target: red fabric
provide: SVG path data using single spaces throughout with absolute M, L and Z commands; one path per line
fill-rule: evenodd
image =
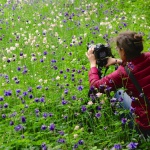
M 136 100 L 132 101 L 132 107 L 135 108 L 136 120 L 140 127 L 147 130 L 148 129 L 150 129 L 150 124 L 148 120 L 150 120 L 150 108 L 148 109 L 148 113 L 146 113 L 146 109 L 144 100 L 140 95 L 136 88 L 133 84 L 132 82 L 127 75 L 126 70 L 125 72 L 124 66 L 120 65 L 117 70 L 106 76 L 100 79 L 98 75 L 98 69 L 95 67 L 91 68 L 89 72 L 89 80 L 91 88 L 93 86 L 99 89 L 100 92 L 104 93 L 106 89 L 109 89 L 113 91 L 117 90 L 119 88 L 123 87 L 128 90 L 126 91 L 128 95 L 138 98 L 138 100 Z M 148 53 L 143 53 L 138 57 L 134 59 L 130 62 L 128 62 L 128 67 L 132 69 L 132 73 L 134 74 L 136 79 L 137 79 L 145 94 L 148 98 L 150 101 L 150 52 L 146 52 Z

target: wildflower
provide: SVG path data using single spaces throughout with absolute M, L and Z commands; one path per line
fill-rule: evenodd
M 42 125 L 41 128 L 41 130 L 46 130 L 47 126 L 46 125 Z
M 68 103 L 68 101 L 64 100 L 62 100 L 62 104 L 64 105 Z
M 81 91 L 83 90 L 83 86 L 81 84 L 79 87 L 78 85 L 78 90 Z
M 113 98 L 109 101 L 112 102 L 116 102 L 118 100 L 115 98 Z
M 47 150 L 47 147 L 45 143 L 44 142 L 41 146 L 42 150 Z
M 61 138 L 56 141 L 59 143 L 65 143 L 65 140 Z
M 101 97 L 102 93 L 99 93 L 99 91 L 96 95 L 98 98 Z
M 10 90 L 6 91 L 4 91 L 4 95 L 7 96 L 11 96 L 12 95 L 12 91 Z
M 43 113 L 43 117 L 46 118 L 48 117 L 48 113 Z
M 2 114 L 2 118 L 6 118 L 6 115 L 4 114 Z
M 81 109 L 82 112 L 85 112 L 87 110 L 86 106 L 83 105 Z
M 115 150 L 121 150 L 122 148 L 123 147 L 119 144 L 115 144 L 114 146 Z
M 45 98 L 43 97 L 41 97 L 40 100 L 40 102 L 45 102 Z
M 130 108 L 130 112 L 133 113 L 134 113 L 135 110 L 136 109 L 131 106 Z
M 50 124 L 49 129 L 50 131 L 54 131 L 55 127 L 55 124 L 51 123 L 53 124 Z
M 22 90 L 18 89 L 17 88 L 16 93 L 20 93 L 21 91 Z
M 11 120 L 9 124 L 11 125 L 14 125 L 14 122 L 12 121 Z
M 79 145 L 83 145 L 84 143 L 84 141 L 83 140 L 79 140 L 78 143 Z
M 89 100 L 88 105 L 92 105 L 93 103 L 94 102 L 90 101 Z
M 101 116 L 101 114 L 100 113 L 96 113 L 95 116 L 96 118 L 100 118 Z
M 8 107 L 8 103 L 5 103 L 4 106 L 4 108 L 7 108 Z
M 131 142 L 126 146 L 131 150 L 132 150 L 137 148 L 138 143 Z
M 35 98 L 34 100 L 35 102 L 39 102 L 39 98 Z
M 76 96 L 72 96 L 72 100 L 76 100 Z
M 63 131 L 62 131 L 58 131 L 60 135 L 62 135 L 63 137 L 64 133 Z
M 73 135 L 75 139 L 76 138 L 78 137 L 78 134 L 75 134 Z
M 75 149 L 78 148 L 78 144 L 76 144 L 72 147 Z
M 68 89 L 65 89 L 64 94 L 68 94 Z
M 25 116 L 21 116 L 21 120 L 23 124 L 24 122 L 25 124 L 26 120 Z
M 121 120 L 122 124 L 125 124 L 127 122 L 127 118 L 122 118 Z
M 77 126 L 75 126 L 74 130 L 78 130 L 79 128 L 78 124 Z
M 22 125 L 18 125 L 13 128 L 17 131 L 21 131 L 23 128 L 23 126 Z
M 0 101 L 3 101 L 4 99 L 1 95 L 0 97 Z

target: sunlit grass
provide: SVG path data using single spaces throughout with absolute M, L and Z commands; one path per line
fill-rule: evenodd
M 0 61 L 1 64 L 0 69 L 0 129 L 0 134 L 1 138 L 0 143 L 0 149 L 47 149 L 61 149 L 65 150 L 72 149 L 87 149 L 91 150 L 102 149 L 112 149 L 116 143 L 124 149 L 129 149 L 128 145 L 132 142 L 138 143 L 140 137 L 133 131 L 129 131 L 127 124 L 123 130 L 120 116 L 119 115 L 125 111 L 118 109 L 116 115 L 114 113 L 109 102 L 114 95 L 114 92 L 111 93 L 111 98 L 103 94 L 94 104 L 87 95 L 89 88 L 88 77 L 89 63 L 85 55 L 88 43 L 107 43 L 121 31 L 128 30 L 133 30 L 144 33 L 145 44 L 145 51 L 149 50 L 149 26 L 146 14 L 138 5 L 138 1 L 135 2 L 131 1 L 126 2 L 120 1 L 107 1 L 101 0 L 101 2 L 95 0 L 71 1 L 25 0 L 7 1 L 3 0 L 0 3 L 0 42 L 1 46 Z M 116 58 L 118 56 L 113 43 L 111 43 L 112 51 Z M 115 68 L 113 65 L 107 73 L 113 72 Z M 147 141 L 142 141 L 144 149 L 146 149 Z

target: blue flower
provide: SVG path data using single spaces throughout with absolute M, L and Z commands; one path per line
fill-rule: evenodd
M 41 130 L 46 130 L 47 126 L 46 125 L 42 125 L 41 128 Z
M 123 147 L 119 144 L 115 144 L 114 146 L 115 150 L 121 150 L 122 148 Z
M 126 146 L 131 150 L 132 150 L 137 148 L 138 143 L 131 142 Z
M 17 125 L 17 127 L 16 125 L 14 129 L 17 131 L 21 131 L 23 128 L 23 126 L 21 125 Z
M 25 116 L 21 116 L 21 120 L 23 124 L 24 122 L 25 124 L 26 120 Z
M 122 124 L 125 124 L 127 122 L 127 118 L 122 118 L 121 120 Z
M 83 105 L 81 108 L 81 111 L 84 112 L 87 110 L 86 106 Z
M 65 143 L 65 140 L 61 138 L 56 141 L 59 143 Z
M 95 116 L 96 118 L 100 118 L 101 116 L 101 114 L 100 113 L 96 113 Z
M 79 91 L 82 91 L 83 90 L 83 86 L 81 85 L 79 85 L 78 88 Z
M 50 124 L 49 130 L 52 131 L 54 131 L 55 128 L 55 124 L 51 123 L 53 124 Z
M 83 140 L 79 140 L 78 143 L 79 145 L 83 145 L 84 143 L 84 141 Z

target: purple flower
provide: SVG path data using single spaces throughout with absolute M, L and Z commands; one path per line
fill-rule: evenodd
M 81 111 L 84 112 L 87 110 L 86 106 L 83 105 L 81 108 Z
M 54 131 L 55 127 L 55 124 L 51 123 L 53 124 L 50 124 L 49 129 L 50 131 Z
M 48 117 L 48 113 L 43 113 L 43 117 L 46 118 Z
M 12 91 L 10 90 L 6 91 L 4 91 L 4 95 L 7 96 L 11 96 L 12 95 Z
M 65 89 L 64 94 L 68 94 L 68 89 Z
M 131 150 L 132 150 L 137 148 L 138 143 L 131 142 L 126 146 Z
M 115 144 L 114 146 L 115 150 L 121 150 L 122 148 L 123 147 L 119 144 Z
M 101 114 L 100 113 L 96 113 L 95 116 L 96 118 L 100 118 L 101 116 Z
M 43 54 L 46 55 L 47 55 L 47 51 L 44 51 Z
M 62 100 L 62 104 L 64 105 L 68 103 L 68 101 L 64 100 Z
M 5 114 L 4 114 L 2 114 L 2 118 L 4 118 L 5 120 L 6 116 Z
M 26 122 L 26 120 L 25 116 L 21 116 L 21 122 L 24 123 Z
M 65 143 L 65 140 L 61 138 L 56 141 L 59 143 Z
M 32 92 L 32 87 L 29 87 L 28 90 L 28 92 Z
M 79 140 L 78 143 L 79 145 L 83 145 L 84 143 L 84 141 L 83 140 Z
M 78 88 L 79 91 L 82 91 L 83 90 L 83 86 L 81 85 L 79 85 Z
M 76 100 L 76 96 L 72 96 L 72 100 Z
M 42 150 L 47 150 L 47 147 L 45 143 L 44 142 L 41 146 Z
M 21 125 L 17 125 L 17 127 L 16 125 L 14 129 L 17 131 L 21 131 L 23 128 L 23 126 Z
M 122 118 L 121 120 L 122 124 L 125 124 L 127 122 L 127 118 Z
M 5 103 L 4 106 L 4 108 L 7 108 L 8 107 L 8 103 Z
M 14 125 L 14 122 L 12 121 L 11 120 L 9 124 L 11 125 Z
M 18 89 L 17 88 L 16 93 L 20 93 L 21 91 L 22 90 Z
M 134 113 L 135 110 L 136 109 L 131 106 L 130 108 L 130 112 L 133 113 Z
M 1 95 L 0 97 L 0 101 L 3 101 L 4 99 Z
M 40 102 L 45 102 L 45 98 L 43 97 L 41 97 L 40 100 Z
M 63 131 L 62 131 L 58 131 L 60 135 L 62 135 L 63 137 L 64 133 Z
M 46 130 L 47 126 L 46 125 L 42 125 L 41 128 L 41 130 Z
M 34 100 L 35 102 L 39 102 L 39 98 L 35 98 Z
M 109 101 L 112 102 L 116 102 L 118 100 L 115 98 L 113 98 Z

